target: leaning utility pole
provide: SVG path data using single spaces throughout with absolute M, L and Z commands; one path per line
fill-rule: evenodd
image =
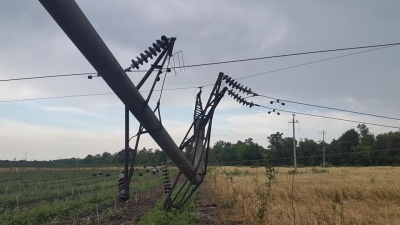
M 293 147 L 294 163 L 294 171 L 296 174 L 297 170 L 297 164 L 296 149 L 295 132 L 295 123 L 299 123 L 299 121 L 295 120 L 295 114 L 291 114 L 293 115 L 293 120 L 288 122 L 293 124 Z
M 323 147 L 323 168 L 325 168 L 325 152 L 324 141 L 325 143 L 324 138 L 324 134 L 326 134 L 326 133 L 324 130 L 321 132 L 318 133 L 322 133 L 323 137 L 322 143 Z
M 184 175 L 190 180 L 192 184 L 198 184 L 202 182 L 202 178 L 181 151 L 154 113 L 136 87 L 132 82 L 92 25 L 74 0 L 39 0 L 39 1 L 94 68 L 118 97 L 135 117 L 154 140 Z

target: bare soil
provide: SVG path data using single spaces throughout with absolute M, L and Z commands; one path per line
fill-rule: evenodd
M 220 199 L 217 194 L 213 190 L 211 184 L 207 178 L 199 188 L 200 193 L 199 198 L 195 212 L 200 218 L 199 224 L 204 225 L 202 224 L 213 225 L 215 224 L 222 225 L 232 224 L 225 220 L 222 210 L 222 206 L 220 203 Z
M 114 225 L 131 224 L 135 224 L 139 222 L 143 217 L 150 209 L 154 208 L 158 200 L 163 197 L 164 191 L 163 186 L 159 186 L 148 191 L 148 194 L 142 196 L 135 200 L 133 195 L 127 203 L 117 202 L 116 208 L 126 208 L 125 212 L 121 215 L 117 215 L 106 219 L 102 218 L 99 223 L 97 213 L 93 213 L 89 215 L 76 219 L 64 221 L 60 224 L 82 224 L 86 222 L 88 218 L 92 221 L 96 221 L 95 224 Z M 108 208 L 102 208 L 104 209 L 99 209 L 100 216 L 102 212 Z M 115 204 L 108 206 L 110 208 L 115 208 Z
M 127 207 L 127 212 L 117 218 L 115 218 L 111 220 L 100 223 L 99 224 L 115 225 L 126 224 L 135 224 L 139 222 L 148 211 L 155 207 L 155 206 L 157 202 L 164 194 L 164 190 L 162 186 L 153 189 L 149 191 L 149 195 L 145 197 L 140 199 L 139 198 L 137 202 L 132 201 L 127 204 L 123 203 L 118 203 L 123 207 Z

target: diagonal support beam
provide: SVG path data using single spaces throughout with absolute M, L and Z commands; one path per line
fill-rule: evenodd
M 136 118 L 144 127 L 159 146 L 186 177 L 194 184 L 200 184 L 201 178 L 196 172 L 190 163 L 154 114 L 141 95 L 118 62 L 74 0 L 40 0 L 39 1 L 71 40 L 86 58 L 114 92 Z

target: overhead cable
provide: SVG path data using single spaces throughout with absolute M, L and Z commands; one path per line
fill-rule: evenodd
M 318 115 L 314 114 L 304 113 L 293 111 L 278 109 L 273 108 L 261 105 L 258 105 L 258 107 L 269 109 L 275 111 L 285 112 L 309 116 L 316 117 L 318 117 L 328 119 L 344 121 L 348 122 L 352 122 L 361 124 L 365 124 L 377 126 L 392 128 L 400 129 L 400 127 L 396 126 L 386 125 L 374 123 L 367 122 L 361 121 L 352 120 L 339 118 L 326 116 Z
M 335 57 L 325 59 L 297 65 L 276 70 L 248 76 L 242 77 L 236 79 L 243 79 L 249 77 L 261 75 L 267 73 L 275 72 L 286 69 L 302 66 L 315 63 L 348 56 L 381 49 L 384 48 L 400 45 L 400 43 L 388 43 L 390 44 L 385 44 L 364 46 L 344 48 L 333 49 L 303 52 L 286 54 L 270 56 L 251 58 L 234 60 L 226 61 L 214 62 L 198 64 L 187 65 L 175 67 L 171 67 L 171 69 L 189 68 L 193 67 L 208 66 L 221 64 L 236 63 L 241 62 L 258 60 L 276 58 L 295 56 L 311 54 L 331 52 L 340 51 L 361 49 L 370 48 L 375 48 L 369 50 L 353 53 Z M 7 79 L 0 79 L 0 82 L 17 81 L 26 80 L 41 79 L 48 78 L 67 77 L 71 76 L 92 75 L 98 74 L 94 72 L 88 72 L 86 73 L 77 73 L 54 75 L 41 76 L 29 77 L 13 78 Z M 147 70 L 133 70 L 128 72 L 147 72 Z
M 367 113 L 342 109 L 331 107 L 324 106 L 313 104 L 288 100 L 282 99 L 260 94 L 253 96 L 256 97 L 258 96 L 262 97 L 279 100 L 281 101 L 288 102 L 295 104 L 303 105 L 307 106 L 316 107 L 320 108 L 333 110 L 350 113 L 356 114 L 369 116 L 374 117 L 384 118 L 385 119 L 400 120 L 399 118 L 390 117 Z

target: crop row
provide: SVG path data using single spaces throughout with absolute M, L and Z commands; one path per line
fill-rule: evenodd
M 37 182 L 32 181 L 31 185 L 27 180 L 23 182 L 19 181 L 10 182 L 9 184 L 2 184 L 0 190 L 4 190 L 0 196 L 0 212 L 10 208 L 20 207 L 24 207 L 24 205 L 33 203 L 35 204 L 68 198 L 72 198 L 92 192 L 98 191 L 104 189 L 111 189 L 116 190 L 117 182 L 117 172 L 113 172 L 111 176 L 97 176 L 93 177 L 91 172 L 85 171 L 85 173 L 67 174 L 70 175 L 74 175 L 69 178 L 70 182 L 59 182 L 61 183 L 53 182 L 49 183 Z M 144 176 L 138 176 L 133 179 L 134 184 L 140 184 L 145 179 L 161 179 L 151 174 L 146 174 L 145 172 Z M 32 174 L 40 179 L 38 174 Z M 49 174 L 41 174 L 47 176 Z M 59 171 L 58 174 L 53 175 L 59 175 Z

